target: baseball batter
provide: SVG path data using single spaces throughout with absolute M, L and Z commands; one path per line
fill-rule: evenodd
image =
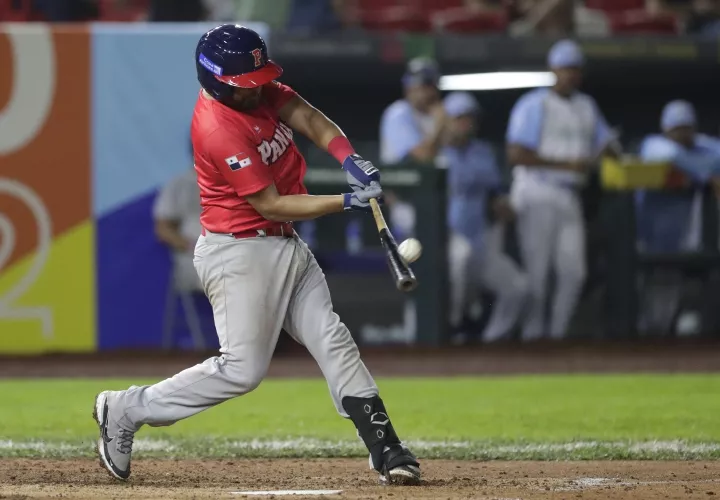
M 570 40 L 561 40 L 553 46 L 548 55 L 548 65 L 555 74 L 557 83 L 551 88 L 537 89 L 526 94 L 515 104 L 510 117 L 507 133 L 508 159 L 514 167 L 511 200 L 517 216 L 518 237 L 523 261 L 528 276 L 530 291 L 529 306 L 522 334 L 524 340 L 535 340 L 546 334 L 555 339 L 564 337 L 586 275 L 584 222 L 579 192 L 586 182 L 588 172 L 596 163 L 599 156 L 607 152 L 613 138 L 611 131 L 592 97 L 578 91 L 582 75 L 583 55 L 578 45 Z M 556 284 L 549 323 L 546 318 L 547 278 L 552 267 L 555 272 Z
M 224 401 L 253 391 L 265 377 L 281 328 L 307 347 L 326 377 L 334 404 L 339 414 L 352 420 L 370 453 L 370 466 L 381 473 L 381 482 L 411 484 L 420 482 L 419 462 L 397 436 L 374 381 L 362 361 L 348 329 L 333 311 L 325 277 L 305 243 L 296 234 L 291 221 L 306 220 L 332 213 L 352 210 L 369 211 L 369 199 L 383 197 L 377 168 L 357 155 L 339 127 L 286 86 L 275 81 L 283 70 L 267 56 L 267 48 L 260 35 L 245 27 L 229 24 L 214 28 L 201 37 L 195 55 L 198 78 L 202 88 L 195 107 L 192 128 L 195 165 L 201 197 L 203 231 L 195 246 L 194 264 L 212 307 L 222 353 L 155 385 L 99 393 L 93 410 L 101 433 L 97 445 L 102 464 L 115 478 L 128 479 L 134 434 L 145 424 L 162 427 L 191 416 Z M 309 196 L 302 181 L 307 167 L 292 139 L 297 130 L 340 161 L 353 192 L 334 196 Z

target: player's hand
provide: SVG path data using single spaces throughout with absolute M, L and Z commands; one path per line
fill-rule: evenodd
M 378 200 L 378 203 L 382 205 L 383 201 L 383 193 L 379 183 L 373 181 L 369 186 L 351 193 L 344 193 L 344 211 L 360 211 L 371 212 L 370 199 L 374 198 Z
M 446 112 L 442 101 L 438 101 L 430 107 L 429 113 L 433 118 L 437 127 L 444 126 L 447 121 L 448 121 L 448 117 Z
M 364 159 L 360 155 L 354 154 L 347 157 L 343 163 L 342 167 L 346 172 L 347 181 L 350 187 L 355 191 L 363 190 L 373 182 L 379 183 L 380 179 L 380 174 L 377 168 L 369 161 Z

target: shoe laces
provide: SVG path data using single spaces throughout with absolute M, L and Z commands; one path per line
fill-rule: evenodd
M 123 429 L 118 429 L 117 436 L 116 435 L 117 443 L 116 448 L 120 453 L 127 454 L 131 453 L 134 437 L 134 433 Z

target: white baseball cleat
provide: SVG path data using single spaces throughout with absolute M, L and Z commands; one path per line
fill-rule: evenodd
M 421 475 L 419 467 L 411 465 L 401 465 L 389 470 L 386 474 L 380 474 L 380 484 L 405 485 L 417 485 L 421 483 Z
M 405 445 L 402 444 L 398 445 L 386 446 L 383 453 L 383 458 L 384 464 L 379 479 L 380 483 L 384 485 L 417 485 L 421 483 L 421 473 L 419 465 L 415 457 Z M 370 457 L 370 467 L 373 468 L 372 457 Z
M 129 478 L 132 447 L 134 437 L 134 433 L 121 428 L 108 417 L 109 411 L 109 401 L 114 393 L 110 391 L 104 391 L 96 396 L 93 413 L 93 417 L 97 423 L 100 431 L 100 436 L 97 442 L 97 450 L 101 464 L 114 478 L 125 480 Z

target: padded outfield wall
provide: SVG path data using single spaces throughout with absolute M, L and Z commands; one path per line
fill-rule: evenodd
M 81 352 L 119 348 L 159 348 L 170 264 L 167 254 L 152 235 L 151 204 L 159 186 L 191 166 L 189 147 L 189 124 L 198 89 L 193 61 L 195 44 L 208 25 L 103 25 L 67 26 L 0 24 L 0 353 Z M 252 26 L 265 33 L 265 25 Z

